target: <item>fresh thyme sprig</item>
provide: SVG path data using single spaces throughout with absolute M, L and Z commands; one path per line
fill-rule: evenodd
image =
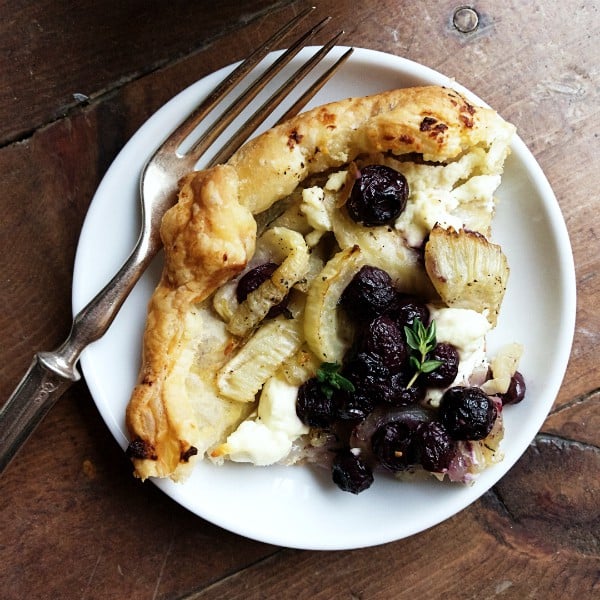
M 411 326 L 412 327 L 404 326 L 404 330 L 407 342 L 412 351 L 409 361 L 411 365 L 415 368 L 415 372 L 406 386 L 407 389 L 413 386 L 416 380 L 421 373 L 428 373 L 433 371 L 442 365 L 442 361 L 436 360 L 427 360 L 427 354 L 435 348 L 437 343 L 436 338 L 436 327 L 434 319 L 426 328 L 419 318 L 415 318 Z
M 352 392 L 355 391 L 355 387 L 350 380 L 339 373 L 341 366 L 337 363 L 330 363 L 326 362 L 321 364 L 320 368 L 317 371 L 316 376 L 321 385 L 319 386 L 327 398 L 331 398 L 335 390 L 340 390 Z

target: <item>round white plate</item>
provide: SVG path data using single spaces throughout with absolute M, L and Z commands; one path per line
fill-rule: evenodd
M 201 463 L 187 482 L 179 484 L 163 480 L 154 482 L 170 497 L 199 516 L 226 529 L 263 542 L 304 549 L 349 549 L 379 544 L 409 536 L 437 524 L 469 505 L 499 480 L 520 457 L 539 430 L 558 393 L 570 353 L 575 321 L 575 277 L 571 250 L 566 228 L 553 192 L 536 161 L 521 140 L 516 137 L 498 195 L 500 200 L 494 227 L 494 240 L 503 246 L 511 267 L 509 285 L 498 326 L 489 339 L 490 353 L 505 342 L 520 341 L 526 348 L 520 367 L 529 386 L 526 401 L 505 410 L 506 434 L 502 447 L 505 454 L 504 461 L 488 470 L 471 486 L 442 484 L 434 480 L 407 484 L 380 475 L 370 489 L 357 496 L 339 491 L 325 472 L 307 467 L 256 467 L 231 463 L 221 468 Z M 138 180 L 143 163 L 164 137 L 230 70 L 229 66 L 197 82 L 172 99 L 145 123 L 118 155 L 95 194 L 81 234 L 74 270 L 73 305 L 76 313 L 110 278 L 132 249 L 139 229 Z M 99 411 L 119 444 L 126 448 L 125 409 L 136 378 L 147 302 L 159 275 L 162 261 L 159 256 L 129 297 L 106 336 L 88 348 L 81 359 L 84 375 Z M 315 98 L 310 105 L 407 86 L 433 84 L 455 88 L 481 103 L 479 99 L 447 77 L 430 69 L 399 57 L 358 48 L 348 63 Z M 329 64 L 346 49 L 336 47 Z M 309 49 L 293 62 L 304 60 Z

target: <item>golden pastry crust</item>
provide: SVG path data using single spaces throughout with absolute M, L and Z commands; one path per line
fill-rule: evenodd
M 444 162 L 455 158 L 468 149 L 478 145 L 489 147 L 498 137 L 506 139 L 512 135 L 514 128 L 506 122 L 493 110 L 474 106 L 456 91 L 436 86 L 428 86 L 396 90 L 362 98 L 352 98 L 318 107 L 266 132 L 243 146 L 228 162 L 237 172 L 240 182 L 240 201 L 255 214 L 264 210 L 293 191 L 299 183 L 309 175 L 340 166 L 353 160 L 360 154 L 391 153 L 399 155 L 417 153 L 426 161 Z
M 244 269 L 254 252 L 256 237 L 255 215 L 292 193 L 305 178 L 346 164 L 363 154 L 390 153 L 394 155 L 418 154 L 426 161 L 452 161 L 473 147 L 491 148 L 499 139 L 505 145 L 515 129 L 490 109 L 475 107 L 454 90 L 433 86 L 395 90 L 364 98 L 353 98 L 312 109 L 262 134 L 242 147 L 225 165 L 188 175 L 181 183 L 178 203 L 165 215 L 161 231 L 165 247 L 165 268 L 149 305 L 139 380 L 127 410 L 126 420 L 132 442 L 128 450 L 139 478 L 171 476 L 174 480 L 184 478 L 191 463 L 224 438 L 248 413 L 248 405 L 220 396 L 215 383 L 216 373 L 239 342 L 210 311 L 197 309 L 219 287 Z M 497 160 L 500 166 L 507 154 L 488 152 L 488 160 Z
M 256 223 L 248 210 L 240 205 L 237 194 L 238 184 L 235 170 L 225 166 L 218 166 L 209 171 L 193 173 L 181 182 L 178 204 L 165 214 L 161 229 L 165 250 L 165 264 L 162 277 L 150 301 L 143 343 L 143 356 L 139 379 L 128 406 L 126 419 L 133 443 L 130 448 L 138 476 L 144 479 L 150 476 L 162 477 L 172 475 L 178 466 L 184 467 L 198 449 L 195 443 L 199 427 L 194 420 L 198 413 L 183 383 L 195 359 L 196 347 L 204 324 L 198 319 L 194 308 L 220 285 L 243 269 L 254 250 Z M 224 412 L 231 412 L 231 419 L 237 420 L 242 412 L 232 404 Z M 224 433 L 219 429 L 217 437 Z

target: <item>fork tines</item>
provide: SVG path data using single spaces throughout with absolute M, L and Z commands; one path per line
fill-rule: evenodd
M 331 20 L 327 16 L 300 36 L 238 96 L 224 109 L 210 126 L 184 155 L 197 160 L 203 156 L 225 130 L 275 77 L 307 46 L 309 41 Z M 277 31 L 229 74 L 192 113 L 177 129 L 173 137 L 173 144 L 176 149 L 201 121 L 221 104 L 224 98 L 233 91 L 271 50 L 314 9 L 310 8 L 299 14 Z M 287 79 L 244 123 L 213 156 L 210 161 L 211 165 L 224 162 L 236 151 L 273 112 L 302 80 L 321 62 L 343 35 L 343 30 L 333 36 L 308 59 L 297 66 Z M 337 71 L 353 52 L 349 49 L 320 76 L 285 112 L 284 119 L 289 118 L 297 114 Z

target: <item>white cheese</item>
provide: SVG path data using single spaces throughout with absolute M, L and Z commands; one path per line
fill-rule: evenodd
M 310 248 L 317 245 L 323 234 L 327 231 L 331 231 L 332 227 L 331 217 L 325 199 L 325 194 L 324 189 L 317 186 L 313 186 L 302 191 L 302 201 L 299 208 L 301 213 L 305 216 L 308 223 L 314 230 L 306 235 L 306 242 Z
M 443 167 L 405 163 L 396 166 L 406 177 L 409 184 L 410 193 L 406 208 L 395 223 L 395 229 L 402 234 L 409 247 L 420 247 L 424 239 L 437 222 L 445 228 L 451 226 L 457 230 L 463 227 L 478 229 L 488 226 L 494 210 L 494 193 L 500 183 L 500 174 L 473 175 L 476 170 L 481 170 L 486 157 L 485 151 L 474 151 L 463 156 L 460 160 Z
M 292 441 L 283 431 L 273 431 L 258 419 L 254 421 L 244 421 L 239 426 L 227 439 L 226 446 L 230 461 L 238 462 L 249 462 L 259 466 L 267 466 L 273 464 L 288 454 L 291 449 Z
M 340 191 L 343 187 L 346 181 L 347 171 L 343 169 L 342 171 L 334 172 L 329 176 L 324 189 L 331 191 Z
M 258 410 L 258 416 L 267 426 L 274 430 L 282 431 L 290 437 L 294 439 L 300 435 L 307 433 L 309 429 L 301 422 L 296 413 L 296 402 L 298 391 L 298 387 L 287 382 L 282 376 L 271 377 L 264 385 L 260 398 Z
M 313 186 L 302 191 L 302 202 L 300 206 L 300 211 L 305 215 L 310 226 L 317 230 L 327 231 L 331 229 L 331 222 L 330 217 L 326 209 L 324 201 L 324 190 L 317 186 Z
M 494 210 L 494 194 L 500 183 L 501 179 L 500 175 L 480 175 L 471 177 L 468 181 L 452 190 L 452 197 L 460 204 L 464 204 L 478 202 L 484 202 L 487 209 L 490 213 Z
M 486 335 L 491 326 L 485 315 L 469 309 L 455 308 L 438 308 L 430 307 L 430 318 L 436 322 L 436 338 L 438 343 L 449 343 L 456 347 L 459 355 L 459 363 L 458 374 L 450 387 L 456 385 L 468 385 L 470 376 L 473 372 L 486 366 L 487 362 L 485 349 L 486 345 Z M 444 390 L 430 389 L 427 393 L 426 400 L 434 406 L 439 403 Z
M 452 194 L 441 190 L 422 190 L 412 194 L 404 210 L 395 223 L 395 229 L 401 233 L 409 247 L 420 247 L 426 236 L 437 223 L 446 228 L 451 226 L 458 230 L 464 225 L 460 219 L 452 215 L 451 211 L 457 207 L 457 201 Z
M 485 315 L 470 309 L 456 308 L 436 308 L 430 307 L 430 316 L 436 323 L 437 341 L 451 343 L 456 346 L 462 358 L 484 349 L 485 337 L 491 326 Z
M 290 384 L 282 378 L 273 375 L 265 384 L 261 393 L 258 410 L 258 417 L 254 420 L 244 421 L 227 439 L 225 447 L 230 460 L 237 462 L 249 462 L 259 466 L 264 466 L 276 463 L 286 457 L 291 450 L 292 442 L 300 436 L 308 432 L 309 428 L 302 423 L 297 416 L 295 408 L 298 388 Z
M 337 194 L 344 186 L 346 179 L 346 171 L 339 171 L 331 174 L 328 179 L 324 187 L 315 186 L 308 188 L 302 189 L 302 201 L 300 205 L 300 211 L 305 217 L 308 223 L 313 229 L 306 237 L 307 244 L 312 247 L 316 246 L 324 233 L 333 229 L 332 225 L 331 214 L 334 209 L 337 198 Z

